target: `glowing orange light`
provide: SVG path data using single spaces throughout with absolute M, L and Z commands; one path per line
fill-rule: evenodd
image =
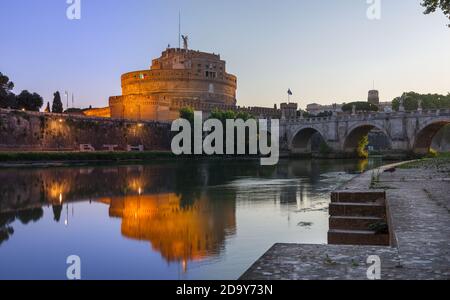
M 182 264 L 183 272 L 186 273 L 187 271 L 187 261 L 184 259 L 183 258 Z

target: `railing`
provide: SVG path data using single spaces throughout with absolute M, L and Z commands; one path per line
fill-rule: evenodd
M 289 118 L 284 121 L 288 124 L 299 123 L 319 123 L 335 121 L 362 121 L 392 118 L 415 117 L 422 117 L 445 116 L 450 116 L 450 109 L 435 109 L 431 110 L 427 110 L 408 112 L 396 112 L 388 113 L 390 112 L 374 113 L 359 113 L 354 115 L 350 114 L 341 114 L 329 117 L 322 117 L 302 118 L 304 117 Z

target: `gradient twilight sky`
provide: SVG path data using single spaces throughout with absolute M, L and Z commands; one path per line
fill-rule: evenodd
M 152 59 L 158 57 L 168 44 L 178 46 L 178 11 L 182 11 L 183 33 L 189 35 L 191 49 L 219 53 L 227 63 L 227 71 L 238 76 L 238 104 L 248 106 L 268 106 L 285 101 L 287 88 L 291 88 L 294 93 L 292 100 L 299 103 L 301 107 L 313 102 L 324 104 L 367 99 L 367 93 L 375 80 L 375 87 L 380 90 L 381 101 L 389 101 L 406 91 L 450 93 L 450 30 L 446 25 L 448 21 L 441 13 L 425 16 L 419 0 L 381 0 L 381 20 L 369 21 L 366 15 L 368 5 L 365 0 L 93 0 L 82 0 L 82 19 L 71 21 L 66 18 L 66 0 L 0 0 L 0 24 L 3 34 L 0 50 L 0 71 L 10 77 L 16 85 L 15 93 L 25 89 L 40 93 L 46 101 L 52 100 L 55 90 L 75 92 L 76 106 L 107 106 L 109 96 L 121 94 L 120 77 L 122 73 L 149 68 Z

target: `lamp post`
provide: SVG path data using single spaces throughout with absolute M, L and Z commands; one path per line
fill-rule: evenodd
M 66 108 L 69 109 L 69 98 L 68 100 L 69 95 L 67 91 L 65 91 L 66 101 Z

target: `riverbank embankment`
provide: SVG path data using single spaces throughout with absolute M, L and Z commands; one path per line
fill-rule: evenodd
M 372 263 L 370 256 L 379 256 L 381 264 L 381 279 L 387 280 L 394 279 L 450 279 L 450 158 L 442 157 L 386 166 L 362 174 L 341 188 L 346 191 L 377 190 L 385 190 L 390 222 L 390 230 L 393 237 L 392 245 L 388 247 L 331 245 L 276 244 L 257 261 L 241 278 L 248 280 L 308 280 L 312 279 L 327 280 L 341 279 L 346 280 L 361 280 L 368 279 L 367 272 Z

